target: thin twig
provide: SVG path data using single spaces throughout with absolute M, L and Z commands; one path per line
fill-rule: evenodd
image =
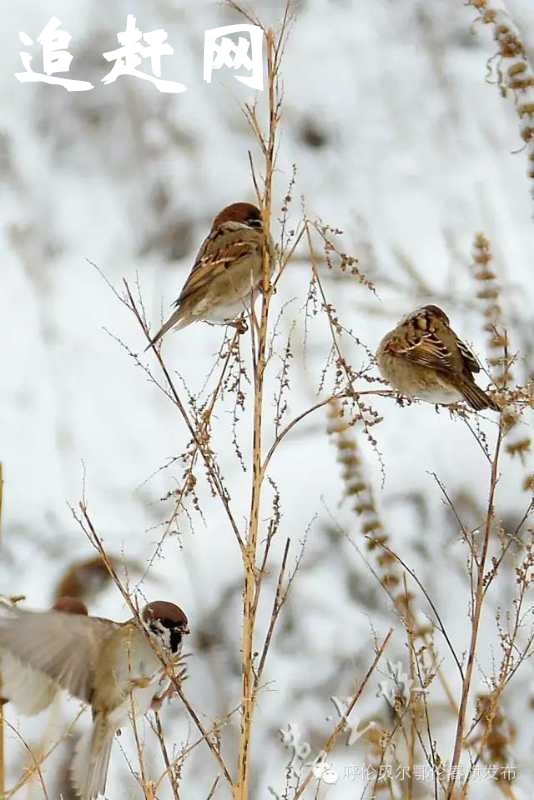
M 347 720 L 358 701 L 369 680 L 376 668 L 386 648 L 393 633 L 393 629 L 390 629 L 376 652 L 374 659 L 362 681 L 352 697 L 351 701 L 343 715 L 321 749 L 321 751 L 326 755 L 332 750 L 339 736 L 343 731 L 346 725 Z M 310 770 L 293 799 L 298 800 L 304 793 L 314 776 L 313 770 Z
M 180 800 L 179 784 L 176 775 L 176 765 L 171 764 L 165 743 L 165 739 L 160 717 L 159 713 L 155 710 L 154 715 L 156 732 L 166 769 L 166 774 L 168 775 L 173 794 L 174 800 Z
M 446 798 L 452 800 L 458 767 L 464 742 L 464 731 L 467 708 L 476 654 L 482 609 L 485 596 L 484 590 L 485 568 L 493 522 L 495 497 L 498 478 L 498 468 L 500 452 L 503 436 L 503 426 L 501 418 L 491 470 L 489 495 L 487 512 L 482 549 L 477 566 L 477 579 L 474 608 L 472 618 L 470 643 L 466 668 L 462 686 L 461 698 L 456 730 L 454 747 Z

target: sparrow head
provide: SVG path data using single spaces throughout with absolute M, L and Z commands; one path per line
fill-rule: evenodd
M 442 309 L 435 305 L 430 304 L 418 308 L 404 317 L 401 321 L 402 323 L 414 320 L 417 322 L 417 327 L 423 329 L 427 327 L 428 320 L 438 320 L 449 326 L 450 322 L 448 317 Z
M 60 596 L 53 605 L 53 610 L 69 614 L 74 614 L 88 616 L 88 610 L 85 604 L 77 598 L 68 596 Z
M 260 210 L 254 205 L 247 202 L 238 202 L 225 207 L 215 218 L 212 226 L 212 230 L 217 228 L 226 223 L 236 223 L 249 227 L 258 229 L 262 229 L 262 220 Z
M 183 611 L 175 604 L 163 601 L 155 601 L 148 604 L 144 609 L 142 613 L 142 618 L 149 630 L 162 640 L 165 647 L 169 648 L 173 654 L 178 651 L 181 644 L 183 635 L 189 634 L 188 620 Z
M 435 305 L 431 304 L 423 307 L 420 310 L 420 312 L 426 313 L 436 318 L 440 319 L 447 324 L 449 324 L 449 319 L 446 313 L 442 309 Z

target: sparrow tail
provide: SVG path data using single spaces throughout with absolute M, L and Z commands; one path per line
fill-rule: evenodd
M 468 403 L 474 410 L 481 410 L 487 408 L 497 411 L 502 410 L 489 395 L 472 381 L 460 381 L 458 388 L 461 392 Z
M 187 325 L 188 321 L 181 316 L 181 309 L 177 308 L 171 315 L 154 337 L 150 341 L 144 352 L 148 350 L 153 346 L 171 329 L 175 327 L 179 329 Z
M 81 737 L 76 746 L 75 754 L 71 768 L 71 775 L 72 781 L 80 800 L 96 800 L 100 795 L 104 795 L 114 733 L 98 714 L 94 721 L 93 728 Z

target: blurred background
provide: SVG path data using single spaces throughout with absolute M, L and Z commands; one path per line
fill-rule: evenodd
M 1 27 L 2 94 L 7 102 L 0 126 L 1 341 L 0 452 L 5 478 L 0 589 L 4 595 L 24 595 L 29 608 L 46 608 L 68 568 L 95 555 L 71 513 L 84 491 L 96 528 L 136 589 L 149 599 L 170 599 L 184 607 L 192 625 L 187 691 L 206 724 L 234 708 L 239 699 L 241 564 L 229 523 L 198 469 L 200 513 L 181 514 L 163 548 L 153 557 L 183 471 L 174 459 L 188 447 L 188 433 L 174 408 L 114 337 L 138 353 L 146 345 L 138 326 L 88 259 L 121 291 L 122 277 L 139 286 L 154 331 L 180 290 L 215 213 L 233 200 L 255 201 L 247 152 L 260 164 L 258 148 L 240 108 L 243 103 L 267 98 L 236 81 L 231 69 L 215 71 L 209 84 L 203 81 L 204 30 L 241 21 L 234 11 L 212 2 L 78 2 L 18 0 Z M 470 254 L 476 232 L 490 237 L 513 349 L 521 352 L 514 374 L 520 382 L 533 373 L 533 205 L 515 110 L 488 77 L 487 62 L 496 51 L 490 32 L 462 2 L 301 0 L 283 63 L 284 98 L 275 199 L 277 217 L 296 165 L 290 220 L 298 222 L 303 197 L 307 212 L 342 230 L 342 244 L 376 286 L 376 297 L 352 278 L 324 269 L 325 286 L 344 323 L 371 350 L 403 314 L 428 301 L 437 302 L 482 359 L 488 356 Z M 258 707 L 254 749 L 254 797 L 282 796 L 289 753 L 278 731 L 295 723 L 315 753 L 337 713 L 329 697 L 348 695 L 371 661 L 375 634 L 380 638 L 392 623 L 398 628 L 388 656 L 407 664 L 403 634 L 376 579 L 342 532 L 358 540 L 360 525 L 344 492 L 325 412 L 317 411 L 290 435 L 272 462 L 270 475 L 280 490 L 282 516 L 269 585 L 273 588 L 285 537 L 292 537 L 291 565 L 305 536 L 307 546 L 274 642 Z M 402 408 L 387 398 L 372 403 L 385 420 L 373 431 L 385 468 L 362 436 L 361 458 L 393 545 L 416 571 L 442 613 L 459 654 L 466 648 L 469 589 L 465 548 L 431 473 L 436 473 L 470 525 L 483 519 L 488 483 L 487 461 L 464 423 L 423 403 Z M 306 345 L 303 318 L 310 273 L 304 248 L 289 265 L 273 303 L 281 353 L 291 332 L 293 355 L 287 420 L 325 396 L 317 391 L 329 348 L 327 321 L 321 316 L 310 318 Z M 162 78 L 186 84 L 185 94 L 162 94 L 150 83 L 127 75 L 106 86 L 101 80 L 112 68 L 101 54 L 116 49 L 129 13 L 143 32 L 164 28 L 175 54 L 162 57 Z M 72 36 L 70 78 L 91 81 L 91 92 L 68 92 L 60 86 L 18 82 L 22 30 L 34 40 L 32 68 L 42 72 L 37 37 L 53 15 Z M 201 393 L 223 340 L 223 329 L 199 324 L 165 339 L 164 357 L 193 395 Z M 520 767 L 514 797 L 530 797 L 534 725 L 532 667 L 526 663 L 503 701 L 517 729 L 510 759 Z M 231 443 L 234 396 L 229 391 L 217 410 L 214 437 L 236 516 L 246 526 L 250 481 Z M 9 711 L 8 719 L 37 750 L 46 750 L 79 706 L 69 702 L 32 720 Z M 498 516 L 512 530 L 528 505 L 521 484 L 528 465 L 508 458 L 499 487 Z M 206 798 L 217 772 L 208 750 L 199 746 L 185 764 L 185 796 Z M 108 797 L 140 796 L 121 750 L 133 754 L 127 731 L 114 748 Z M 116 588 L 97 580 L 90 583 L 89 611 L 120 620 L 129 615 Z M 174 753 L 197 736 L 177 702 L 163 709 L 163 722 Z M 62 745 L 42 769 L 51 797 L 70 792 L 64 776 L 70 749 Z M 499 647 L 491 613 L 483 635 L 475 687 L 481 691 Z M 507 3 L 527 45 L 534 51 L 534 16 L 528 0 Z M 10 787 L 28 760 L 22 744 L 6 731 Z M 362 702 L 360 718 L 384 719 L 388 706 L 373 685 Z M 329 799 L 361 796 L 362 776 L 320 789 Z M 346 765 L 366 763 L 362 742 L 337 751 L 333 760 L 342 776 Z M 451 757 L 453 727 L 445 711 L 435 720 L 444 756 Z M 268 24 L 280 22 L 283 3 L 257 1 L 251 6 Z M 491 612 L 511 604 L 513 574 L 488 601 Z M 356 367 L 369 364 L 368 353 L 347 337 L 345 351 Z M 267 387 L 267 409 L 273 408 L 279 357 L 274 357 Z M 236 428 L 246 458 L 250 435 L 246 412 Z M 501 797 L 488 781 L 473 785 L 473 797 Z M 161 755 L 154 744 L 147 749 L 154 776 L 162 772 Z M 491 441 L 496 434 L 495 418 L 488 412 L 480 424 Z M 38 781 L 16 796 L 43 797 Z M 229 763 L 235 759 L 230 732 L 223 734 Z M 420 782 L 419 797 L 431 796 L 431 786 Z M 455 672 L 445 663 L 455 695 Z M 142 358 L 158 374 L 151 353 Z M 269 619 L 269 589 L 262 623 Z M 263 516 L 271 513 L 267 491 Z

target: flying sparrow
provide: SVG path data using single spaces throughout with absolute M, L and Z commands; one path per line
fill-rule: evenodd
M 1 701 L 5 703 L 11 701 L 21 713 L 31 716 L 38 714 L 52 703 L 58 692 L 58 684 L 43 672 L 37 671 L 28 664 L 24 663 L 9 651 L 3 650 L 0 655 L 0 688 L 2 696 Z M 63 613 L 87 616 L 88 611 L 84 603 L 74 597 L 62 596 L 57 599 L 52 608 Z
M 176 309 L 151 341 L 147 349 L 157 343 L 166 332 L 172 328 L 181 329 L 198 320 L 216 323 L 230 323 L 250 307 L 251 301 L 261 284 L 265 240 L 260 210 L 250 203 L 238 202 L 225 207 L 214 219 L 210 232 L 202 244 L 190 273 L 175 304 Z
M 147 604 L 141 613 L 140 621 L 135 617 L 121 624 L 107 619 L 72 615 L 60 611 L 32 612 L 15 608 L 4 609 L 0 621 L 0 646 L 21 661 L 47 676 L 58 686 L 91 705 L 93 717 L 92 730 L 78 742 L 71 770 L 73 784 L 81 800 L 93 800 L 104 793 L 113 739 L 116 731 L 126 723 L 131 712 L 138 716 L 144 715 L 155 700 L 167 690 L 169 684 L 160 655 L 175 666 L 181 653 L 182 635 L 189 633 L 187 617 L 179 607 L 169 602 L 159 601 Z
M 93 602 L 98 596 L 112 581 L 111 574 L 102 557 L 100 555 L 79 561 L 71 562 L 69 567 L 62 575 L 54 590 L 55 597 L 60 598 L 66 595 L 72 598 L 79 598 L 87 602 Z M 142 566 L 131 559 L 118 558 L 107 554 L 107 559 L 113 567 L 118 568 L 124 566 L 131 570 L 142 571 Z
M 397 391 L 409 397 L 423 399 L 433 403 L 450 404 L 463 399 L 475 410 L 489 408 L 500 411 L 495 401 L 474 382 L 473 373 L 480 372 L 480 365 L 471 351 L 456 335 L 450 326 L 448 316 L 436 305 L 428 305 L 416 310 L 404 318 L 397 326 L 382 339 L 376 355 L 381 374 Z

